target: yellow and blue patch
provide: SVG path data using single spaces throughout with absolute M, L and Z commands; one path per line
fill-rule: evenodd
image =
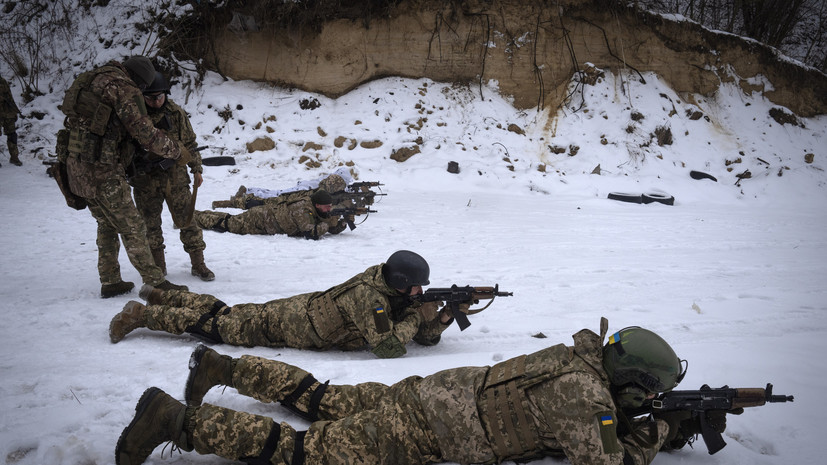
M 615 413 L 611 411 L 597 412 L 596 418 L 598 421 L 598 428 L 604 453 L 611 454 L 622 453 L 624 449 L 617 437 L 617 423 L 615 417 Z
M 613 344 L 620 341 L 620 332 L 617 332 L 615 333 L 609 337 L 608 344 Z

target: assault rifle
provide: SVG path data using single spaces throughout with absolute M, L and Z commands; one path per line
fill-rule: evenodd
M 714 389 L 705 384 L 698 390 L 672 391 L 661 394 L 638 409 L 626 413 L 630 417 L 646 414 L 682 410 L 691 412 L 693 418 L 699 418 L 701 433 L 710 455 L 719 451 L 726 445 L 721 433 L 715 431 L 709 423 L 706 416 L 706 411 L 717 410 L 729 411 L 740 408 L 762 406 L 768 403 L 794 402 L 794 396 L 772 394 L 773 385 L 768 383 L 765 388 L 730 388 L 726 386 Z
M 344 191 L 331 194 L 334 204 L 337 204 L 345 202 L 352 204 L 357 207 L 364 207 L 373 204 L 376 196 L 385 196 L 385 193 L 377 193 L 369 190 L 362 192 L 350 192 Z
M 380 182 L 362 181 L 364 182 L 356 182 L 352 183 L 347 186 L 346 190 L 350 192 L 359 192 L 363 188 L 367 188 L 381 186 L 385 185 Z
M 354 223 L 354 216 L 359 215 L 367 215 L 370 213 L 375 213 L 378 211 L 365 207 L 348 207 L 346 208 L 337 208 L 330 211 L 330 216 L 340 216 L 344 217 L 347 222 L 349 229 L 351 230 L 355 229 L 356 225 Z
M 422 294 L 415 295 L 411 297 L 414 301 L 425 302 L 445 301 L 449 308 L 461 331 L 470 326 L 470 322 L 467 315 L 471 315 L 481 312 L 487 308 L 492 304 L 495 297 L 502 296 L 513 296 L 513 292 L 500 292 L 497 284 L 492 287 L 476 287 L 468 286 L 460 287 L 454 284 L 449 288 L 430 288 Z M 480 300 L 490 300 L 492 301 L 480 309 L 468 310 L 467 314 L 458 309 L 461 303 L 478 304 Z

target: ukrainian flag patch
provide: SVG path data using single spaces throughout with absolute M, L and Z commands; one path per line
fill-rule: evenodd
M 390 322 L 387 314 L 383 306 L 377 306 L 373 312 L 375 325 L 378 333 L 384 333 L 390 331 Z
M 624 450 L 620 442 L 617 437 L 617 426 L 615 418 L 615 413 L 611 411 L 597 412 L 596 418 L 598 421 L 598 428 L 604 453 L 609 454 L 622 453 Z

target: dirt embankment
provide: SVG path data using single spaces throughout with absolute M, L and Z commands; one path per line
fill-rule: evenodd
M 717 90 L 720 82 L 737 82 L 745 92 L 762 92 L 773 102 L 805 117 L 827 113 L 827 75 L 778 57 L 773 49 L 732 35 L 714 33 L 695 24 L 642 13 L 629 8 L 609 7 L 599 0 L 562 0 L 556 3 L 539 0 L 400 0 L 395 6 L 379 15 L 354 19 L 322 15 L 312 22 L 301 23 L 261 18 L 262 4 L 246 1 L 246 8 L 223 12 L 210 37 L 215 53 L 200 55 L 214 57 L 207 63 L 228 77 L 272 82 L 336 97 L 369 80 L 386 76 L 425 77 L 438 81 L 481 82 L 497 80 L 502 93 L 513 96 L 516 106 L 555 108 L 566 99 L 567 86 L 573 74 L 589 63 L 604 69 L 657 73 L 677 91 L 709 95 Z

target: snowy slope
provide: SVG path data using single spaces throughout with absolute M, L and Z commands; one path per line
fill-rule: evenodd
M 514 294 L 472 318 L 469 330 L 448 329 L 437 347 L 412 346 L 402 359 L 378 360 L 368 352 L 312 352 L 287 349 L 216 347 L 233 357 L 249 353 L 297 364 L 334 383 L 388 382 L 462 365 L 484 365 L 563 342 L 582 327 L 597 330 L 600 316 L 609 318 L 611 331 L 637 324 L 660 333 L 690 365 L 681 389 L 715 386 L 760 387 L 772 381 L 778 394 L 795 394 L 796 402 L 753 409 L 729 420 L 724 451 L 709 457 L 703 445 L 656 457 L 655 464 L 771 464 L 816 463 L 822 421 L 827 321 L 825 181 L 827 118 L 802 119 L 803 127 L 778 124 L 767 116 L 772 105 L 758 96 L 745 95 L 735 86 L 723 86 L 714 98 L 678 96 L 654 76 L 607 75 L 596 86 L 586 88 L 585 107 L 554 112 L 516 111 L 490 82 L 480 96 L 478 88 L 391 77 L 365 85 L 336 100 L 299 91 L 246 82 L 225 82 L 213 74 L 187 98 L 179 85 L 171 96 L 190 113 L 205 156 L 230 155 L 238 161 L 234 167 L 206 167 L 197 207 L 208 210 L 211 201 L 229 198 L 240 185 L 281 189 L 349 165 L 357 179 L 383 181 L 385 196 L 359 228 L 315 242 L 276 236 L 251 237 L 206 232 L 206 259 L 218 279 L 208 284 L 189 275 L 189 264 L 167 212 L 164 217 L 169 279 L 232 303 L 257 302 L 327 288 L 385 259 L 396 249 L 413 249 L 430 261 L 432 286 L 497 284 Z M 187 360 L 197 340 L 140 330 L 113 346 L 106 334 L 111 317 L 138 294 L 100 300 L 96 267 L 95 224 L 89 213 L 69 210 L 40 162 L 51 149 L 62 115 L 55 109 L 63 94 L 58 91 L 21 106 L 24 114 L 42 110 L 47 117 L 20 121 L 23 168 L 8 165 L 0 155 L 0 246 L 3 250 L 0 268 L 0 459 L 10 464 L 112 464 L 116 439 L 132 417 L 136 400 L 147 386 L 157 386 L 182 399 Z M 215 388 L 205 401 L 284 419 L 303 429 L 308 424 L 277 407 Z M 628 204 L 605 199 L 612 192 L 664 192 L 676 196 L 675 206 Z M 221 459 L 189 453 L 161 456 L 160 447 L 147 463 L 226 463 Z M 411 146 L 421 136 L 421 152 L 401 164 L 389 158 L 394 149 Z M 272 151 L 248 153 L 245 144 L 266 135 L 277 144 Z M 659 147 L 650 136 L 658 126 L 669 126 L 675 143 Z M 335 146 L 339 136 L 358 141 L 382 141 L 378 148 Z M 715 175 L 719 182 L 692 180 L 687 173 L 694 168 Z M 124 279 L 141 281 L 122 253 Z M 314 110 L 301 110 L 300 101 L 315 98 L 322 105 Z M 710 119 L 691 120 L 685 110 L 700 111 Z M 446 173 L 448 161 L 459 162 L 460 174 Z M 303 155 L 319 163 L 314 169 L 298 162 Z M 233 116 L 225 121 L 218 113 L 229 106 Z M 735 175 L 748 169 L 753 177 L 739 181 Z M 508 130 L 510 123 L 522 128 L 524 135 Z M 566 147 L 566 153 L 554 154 L 549 147 Z M 309 141 L 322 148 L 303 150 Z M 602 174 L 589 174 L 600 163 Z

